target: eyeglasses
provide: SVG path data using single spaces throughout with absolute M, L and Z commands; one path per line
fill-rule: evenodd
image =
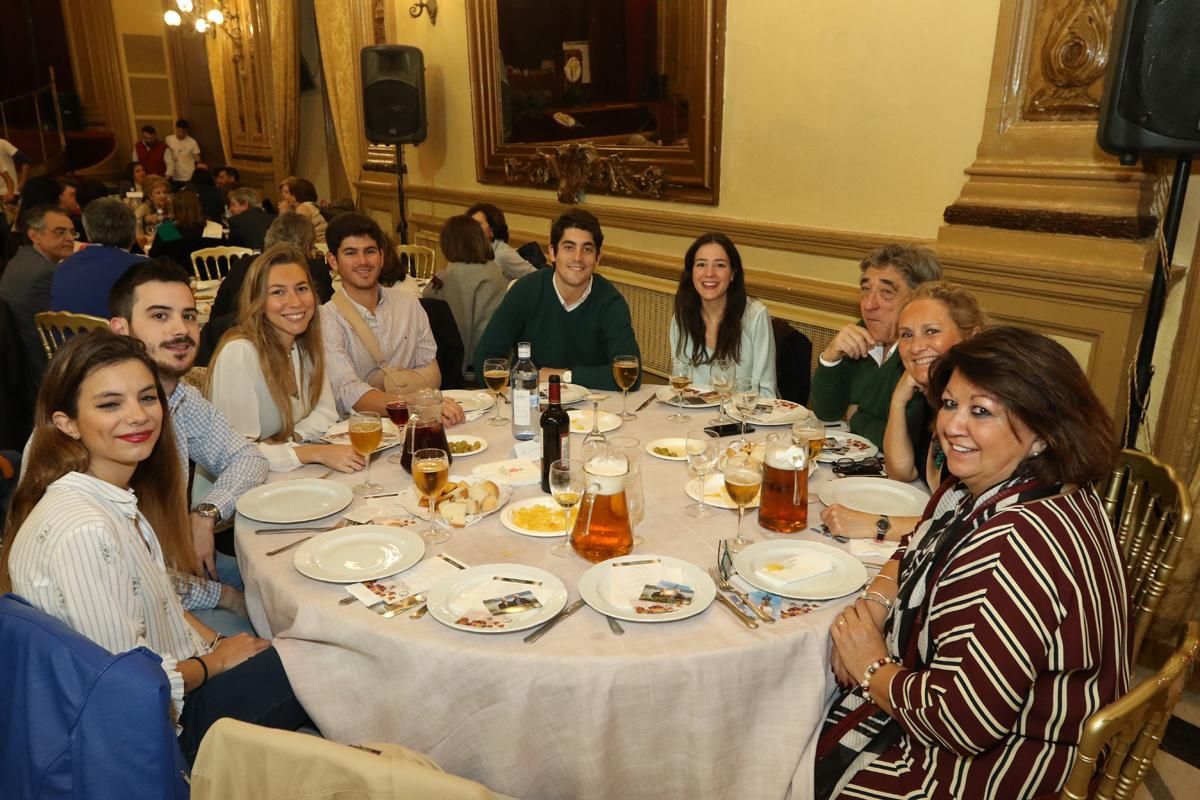
M 61 227 L 50 229 L 48 232 L 59 238 L 69 237 L 73 239 L 78 237 L 78 233 L 74 228 Z
M 843 476 L 867 476 L 884 474 L 884 462 L 879 457 L 870 457 L 858 460 L 845 457 L 839 459 L 834 463 L 833 470 L 836 475 Z

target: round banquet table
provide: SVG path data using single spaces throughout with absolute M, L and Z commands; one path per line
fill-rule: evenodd
M 406 612 L 388 620 L 360 604 L 342 605 L 343 586 L 306 579 L 293 568 L 294 549 L 270 558 L 264 554 L 301 535 L 256 536 L 260 523 L 237 517 L 236 542 L 252 622 L 262 636 L 272 637 L 299 698 L 326 738 L 346 743 L 395 742 L 425 753 L 450 772 L 482 782 L 494 790 L 526 800 L 573 798 L 809 798 L 816 738 L 834 683 L 828 666 L 828 628 L 847 598 L 827 602 L 808 614 L 748 629 L 716 602 L 694 618 L 668 623 L 623 623 L 626 633 L 615 637 L 603 616 L 585 606 L 532 645 L 522 642 L 525 633 L 479 634 L 450 629 L 428 615 L 414 622 Z M 736 511 L 721 510 L 701 521 L 685 515 L 687 464 L 643 455 L 641 462 L 647 512 L 635 532 L 646 540 L 634 553 L 672 555 L 705 568 L 716 563 L 717 540 L 735 535 Z M 557 539 L 525 537 L 503 527 L 497 513 L 454 533 L 449 543 L 426 547 L 426 557 L 441 552 L 475 565 L 507 561 L 539 567 L 561 578 L 574 601 L 579 577 L 593 565 L 576 556 L 556 558 L 547 551 Z M 689 409 L 690 423 L 669 423 L 670 406 L 654 402 L 611 435 L 633 435 L 645 443 L 707 425 L 716 409 Z M 482 418 L 449 430 L 487 438 L 486 452 L 455 460 L 450 474 L 468 476 L 475 465 L 510 458 L 514 441 L 509 427 L 491 427 Z M 385 458 L 396 450 L 376 454 L 371 476 L 387 490 L 408 488 L 412 479 Z M 761 529 L 750 509 L 743 524 L 749 539 L 805 538 L 829 544 L 831 540 L 807 532 L 785 537 Z M 326 471 L 317 464 L 289 473 L 272 473 L 271 481 L 316 477 Z M 511 501 L 542 495 L 539 485 L 516 487 Z M 816 488 L 810 489 L 810 525 L 820 524 Z M 658 387 L 647 386 L 629 396 L 631 410 Z M 833 477 L 824 467 L 811 479 L 813 487 Z M 600 408 L 618 412 L 621 400 L 614 394 Z M 758 427 L 754 441 L 787 428 Z M 363 480 L 360 473 L 330 478 L 347 484 Z M 334 525 L 336 515 L 303 526 Z

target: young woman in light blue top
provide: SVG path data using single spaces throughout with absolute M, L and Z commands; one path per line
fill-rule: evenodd
M 713 362 L 720 358 L 729 358 L 736 362 L 736 378 L 753 378 L 759 381 L 761 397 L 777 397 L 774 341 L 768 311 L 760 301 L 747 297 L 741 257 L 732 241 L 723 233 L 706 233 L 693 242 L 685 256 L 685 263 L 676 296 L 674 314 L 670 330 L 671 353 L 673 358 L 684 358 L 692 363 L 692 385 L 711 385 L 710 373 Z

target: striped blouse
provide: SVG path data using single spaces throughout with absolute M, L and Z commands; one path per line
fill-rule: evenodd
M 923 670 L 899 670 L 887 688 L 903 733 L 900 742 L 852 777 L 839 798 L 983 798 L 1009 800 L 1057 792 L 1067 777 L 1086 718 L 1124 692 L 1127 686 L 1127 602 L 1121 558 L 1098 495 L 1088 488 L 998 511 L 953 556 L 932 589 L 928 618 L 919 633 L 922 650 L 933 654 Z
M 116 655 L 143 645 L 160 656 L 172 690 L 172 718 L 177 719 L 183 705 L 184 681 L 175 664 L 181 660 L 208 652 L 207 645 L 187 621 L 168 575 L 158 538 L 138 508 L 134 493 L 83 473 L 70 472 L 51 484 L 13 539 L 9 563 L 13 592 Z

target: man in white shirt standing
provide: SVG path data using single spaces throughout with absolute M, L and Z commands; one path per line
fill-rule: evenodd
M 333 299 L 320 307 L 327 370 L 335 394 L 339 415 L 355 411 L 375 411 L 386 416 L 386 404 L 398 394 L 441 385 L 441 374 L 436 360 L 437 348 L 428 319 L 416 295 L 399 288 L 379 285 L 387 240 L 377 222 L 364 215 L 348 211 L 333 218 L 326 231 L 328 265 L 342 277 Z M 451 399 L 443 401 L 442 418 L 448 426 L 465 421 L 462 408 Z M 378 350 L 379 359 L 371 351 Z
M 186 119 L 180 119 L 175 122 L 175 133 L 167 136 L 164 141 L 174 158 L 167 165 L 167 177 L 172 180 L 173 184 L 183 184 L 190 180 L 197 165 L 201 160 L 201 152 L 197 141 L 189 135 L 190 125 Z

